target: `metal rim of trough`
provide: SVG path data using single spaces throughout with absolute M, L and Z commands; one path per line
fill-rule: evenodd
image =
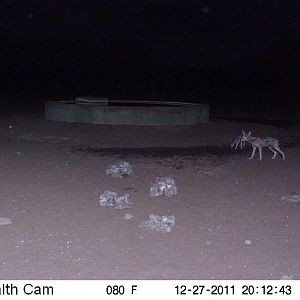
M 45 101 L 45 120 L 80 123 L 101 124 L 130 125 L 188 125 L 209 122 L 209 105 L 201 103 L 184 102 L 164 101 L 127 100 L 111 100 L 104 97 L 78 97 L 74 100 L 68 101 Z

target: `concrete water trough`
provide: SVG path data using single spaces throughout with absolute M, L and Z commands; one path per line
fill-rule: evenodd
M 48 120 L 70 122 L 98 124 L 113 124 L 136 125 L 181 125 L 196 124 L 208 122 L 209 118 L 209 106 L 205 104 L 181 102 L 154 101 L 124 100 L 108 100 L 107 98 L 87 97 L 79 97 L 72 101 L 47 101 L 45 104 L 45 119 Z

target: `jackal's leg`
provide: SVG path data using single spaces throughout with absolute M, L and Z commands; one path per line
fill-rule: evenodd
M 238 142 L 236 142 L 235 145 L 235 150 L 236 150 L 238 146 Z
M 272 159 L 276 159 L 275 158 L 277 154 L 277 150 L 276 152 L 272 146 L 269 146 L 269 151 L 270 149 L 273 153 L 273 155 Z
M 258 148 L 254 145 L 252 145 L 253 149 L 251 157 L 248 159 L 252 159 L 253 158 L 256 151 L 256 148 Z
M 262 147 L 258 147 L 259 151 L 259 159 L 262 160 Z
M 285 160 L 285 156 L 283 152 L 283 150 L 282 152 L 279 146 L 280 145 L 276 145 L 274 148 L 281 154 L 284 160 Z

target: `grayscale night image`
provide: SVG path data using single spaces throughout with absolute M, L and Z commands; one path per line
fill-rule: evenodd
M 93 0 L 2 0 L 0 6 L 0 223 L 1 238 L 0 279 L 188 279 L 291 279 L 300 279 L 300 217 L 300 2 L 295 0 L 239 0 Z

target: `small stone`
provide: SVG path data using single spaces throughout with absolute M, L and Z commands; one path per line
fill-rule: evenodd
M 133 218 L 133 215 L 129 213 L 126 213 L 124 216 L 125 221 L 126 220 L 129 220 Z

